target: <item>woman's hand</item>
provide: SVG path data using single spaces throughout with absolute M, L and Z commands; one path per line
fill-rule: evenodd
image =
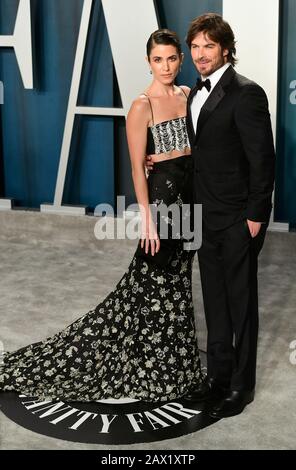
M 144 249 L 145 247 L 145 253 L 148 254 L 150 247 L 152 256 L 153 256 L 159 251 L 160 247 L 160 242 L 155 225 L 152 218 L 151 214 L 150 214 L 146 217 L 142 217 L 142 225 L 141 244 L 141 248 Z

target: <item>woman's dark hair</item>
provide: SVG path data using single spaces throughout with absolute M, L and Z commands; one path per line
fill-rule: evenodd
M 229 51 L 227 56 L 227 60 L 234 66 L 238 60 L 234 57 L 236 53 L 235 40 L 234 34 L 229 24 L 225 21 L 223 19 L 221 15 L 214 13 L 208 13 L 194 19 L 191 23 L 187 34 L 186 41 L 189 48 L 191 48 L 191 44 L 196 35 L 202 32 L 207 34 L 211 40 L 215 42 L 220 44 L 222 50 L 228 49 Z
M 152 49 L 157 45 L 171 45 L 175 47 L 179 56 L 182 53 L 180 40 L 179 39 L 176 33 L 170 30 L 166 29 L 160 29 L 155 31 L 150 35 L 150 36 L 147 42 L 146 48 L 148 60 L 149 60 L 150 54 Z

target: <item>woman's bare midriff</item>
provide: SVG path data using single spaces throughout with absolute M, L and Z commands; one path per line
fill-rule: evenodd
M 186 147 L 184 150 L 180 151 L 174 150 L 168 154 L 169 153 L 154 154 L 150 155 L 151 159 L 151 161 L 155 163 L 180 157 L 186 155 L 190 156 L 191 155 L 191 151 L 190 147 Z

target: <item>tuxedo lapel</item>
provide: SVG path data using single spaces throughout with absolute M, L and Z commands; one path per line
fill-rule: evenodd
M 191 90 L 187 100 L 187 120 L 186 118 L 187 124 L 187 130 L 189 134 L 190 141 L 193 142 L 195 139 L 195 130 L 193 126 L 191 108 L 191 104 L 194 96 L 196 95 L 197 91 L 197 86 L 191 89 Z
M 196 140 L 197 140 L 201 130 L 209 117 L 214 110 L 225 95 L 225 92 L 223 88 L 220 83 L 218 83 L 206 101 L 201 109 L 197 123 L 197 126 L 195 134 L 196 134 Z
M 201 109 L 198 120 L 197 124 L 196 133 L 194 130 L 195 140 L 196 142 L 199 137 L 200 133 L 202 129 L 206 123 L 209 117 L 218 105 L 227 92 L 227 89 L 234 76 L 236 73 L 231 65 L 225 72 L 211 93 Z M 191 119 L 191 124 L 193 128 L 193 126 Z

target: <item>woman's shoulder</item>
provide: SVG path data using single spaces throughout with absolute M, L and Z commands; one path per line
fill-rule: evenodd
M 144 93 L 143 93 L 133 100 L 130 110 L 131 111 L 138 113 L 141 113 L 149 110 L 150 107 L 149 100 L 148 96 Z
M 135 117 L 139 117 L 142 119 L 146 120 L 146 118 L 149 118 L 150 114 L 150 108 L 149 99 L 147 95 L 143 93 L 138 96 L 138 97 L 134 99 L 132 103 L 128 114 L 130 118 L 131 116 Z
M 184 93 L 185 91 L 186 96 L 188 97 L 189 94 L 191 90 L 191 88 L 185 85 L 180 85 L 180 89 L 181 88 Z

